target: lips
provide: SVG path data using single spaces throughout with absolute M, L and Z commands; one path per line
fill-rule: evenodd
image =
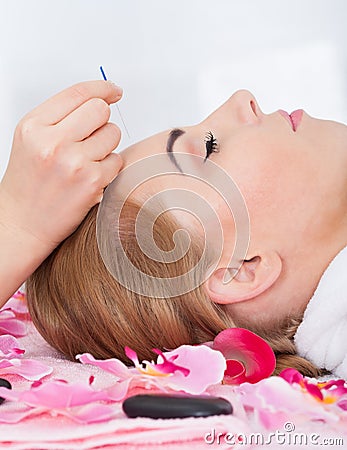
M 294 132 L 296 131 L 300 124 L 303 114 L 303 110 L 301 109 L 293 111 L 291 114 L 289 114 L 283 110 L 279 110 L 278 112 L 284 117 L 285 117 L 288 122 L 289 122 Z
M 301 121 L 303 113 L 303 110 L 301 109 L 297 110 L 296 110 L 291 113 L 290 116 L 292 123 L 294 132 L 295 131 L 296 131 Z

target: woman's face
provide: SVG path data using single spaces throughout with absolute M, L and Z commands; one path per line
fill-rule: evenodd
M 174 156 L 181 152 L 201 156 L 201 167 L 203 168 L 207 150 L 215 139 L 216 147 L 208 158 L 224 170 L 238 187 L 243 196 L 250 218 L 250 235 L 249 250 L 250 254 L 259 246 L 275 246 L 283 259 L 293 257 L 301 260 L 314 252 L 315 246 L 324 242 L 343 225 L 347 237 L 347 126 L 336 122 L 316 119 L 301 111 L 293 114 L 293 121 L 280 110 L 267 115 L 262 112 L 253 95 L 249 91 L 239 90 L 218 109 L 197 125 L 180 127 L 180 131 L 165 131 L 132 146 L 122 152 L 125 167 L 150 155 L 167 153 L 168 163 L 174 167 L 175 161 Z M 170 187 L 177 187 L 194 190 L 214 204 L 218 212 L 223 229 L 233 247 L 235 230 L 226 209 L 206 183 L 179 174 L 174 177 L 156 178 L 151 181 L 153 192 Z M 318 280 L 321 273 L 315 276 L 313 282 Z M 181 168 L 185 172 L 184 161 Z M 168 142 L 171 151 L 167 152 Z
M 236 184 L 244 197 L 250 216 L 252 228 L 266 234 L 266 229 L 260 229 L 270 224 L 286 223 L 288 232 L 300 226 L 302 233 L 310 226 L 312 234 L 316 224 L 335 219 L 347 205 L 347 126 L 336 122 L 316 119 L 303 112 L 294 114 L 296 122 L 294 129 L 290 119 L 280 111 L 264 115 L 251 92 L 239 90 L 229 100 L 199 124 L 193 126 L 179 127 L 182 131 L 169 138 L 170 130 L 160 133 L 130 147 L 121 152 L 125 162 L 124 167 L 149 155 L 167 153 L 168 140 L 171 140 L 171 150 L 168 154 L 168 160 L 174 161 L 171 154 L 180 152 L 202 156 L 201 165 L 203 168 L 207 148 L 215 138 L 217 147 L 208 158 L 225 170 Z M 169 185 L 192 188 L 191 177 L 177 176 L 173 182 L 168 179 L 166 183 L 159 178 L 152 181 L 153 189 L 161 189 Z M 207 194 L 208 186 L 201 184 L 198 189 L 201 195 Z M 183 164 L 181 168 L 185 172 Z

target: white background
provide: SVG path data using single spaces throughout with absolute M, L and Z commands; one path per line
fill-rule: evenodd
M 309 113 L 318 117 L 333 119 L 347 123 L 347 2 L 343 0 L 80 0 L 0 0 L 0 178 L 4 172 L 9 155 L 14 128 L 21 117 L 35 106 L 56 92 L 78 81 L 100 78 L 99 65 L 103 65 L 108 77 L 123 87 L 124 96 L 119 106 L 130 133 L 130 140 L 124 131 L 120 149 L 135 141 L 169 127 L 197 123 L 239 88 L 247 88 L 253 92 L 264 112 L 271 112 L 281 107 L 289 111 L 302 107 Z M 113 107 L 112 119 L 122 127 L 117 109 Z

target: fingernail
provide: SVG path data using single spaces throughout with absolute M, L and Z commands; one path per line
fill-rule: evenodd
M 117 92 L 118 90 L 121 94 L 123 91 L 123 89 L 112 81 L 111 80 L 107 80 L 107 83 L 111 84 L 113 87 L 117 89 Z

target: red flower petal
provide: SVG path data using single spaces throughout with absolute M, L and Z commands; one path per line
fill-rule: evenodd
M 320 401 L 324 401 L 325 395 L 328 397 L 337 399 L 341 397 L 347 393 L 347 388 L 344 387 L 346 381 L 341 379 L 337 380 L 331 380 L 324 382 L 319 382 L 315 384 L 310 382 L 300 373 L 296 370 L 292 368 L 287 368 L 280 373 L 280 376 L 290 384 L 298 384 L 308 393 Z
M 158 363 L 158 362 L 154 365 L 155 369 L 162 373 L 166 374 L 167 373 L 173 373 L 177 371 L 178 371 L 182 372 L 184 376 L 188 376 L 190 372 L 190 370 L 184 367 L 176 365 L 176 364 L 171 361 L 173 361 L 177 359 L 178 355 L 174 355 L 169 359 L 168 360 L 160 349 L 153 348 L 152 351 L 162 357 L 163 361 L 163 363 Z
M 125 349 L 125 353 L 128 358 L 135 364 L 135 366 L 139 364 L 139 359 L 138 361 L 137 353 L 133 350 L 130 348 L 126 346 Z
M 246 369 L 244 374 L 235 379 L 237 384 L 244 382 L 255 383 L 271 375 L 275 369 L 276 363 L 276 359 L 273 351 L 269 345 L 260 337 L 254 333 L 246 329 L 240 328 L 229 328 L 219 333 L 214 340 L 213 345 L 213 349 L 221 352 L 227 360 L 236 360 Z
M 291 368 L 287 368 L 283 370 L 282 370 L 279 376 L 285 380 L 290 384 L 296 383 L 300 384 L 303 380 L 304 378 L 302 374 L 295 369 Z
M 225 371 L 224 376 L 223 383 L 228 384 L 240 384 L 244 381 L 239 381 L 244 379 L 246 370 L 243 364 L 240 362 L 236 360 L 228 360 L 226 361 L 227 365 L 227 369 Z
M 337 403 L 337 404 L 342 410 L 347 411 L 347 399 L 341 399 L 343 400 L 339 400 Z
M 303 381 L 304 385 L 308 393 L 310 394 L 317 399 L 321 401 L 323 400 L 323 395 L 320 389 L 315 385 L 306 381 Z

